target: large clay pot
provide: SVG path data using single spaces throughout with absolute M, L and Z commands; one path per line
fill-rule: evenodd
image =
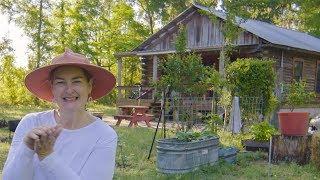
M 279 121 L 279 126 L 281 134 L 291 136 L 303 136 L 307 134 L 308 127 L 308 123 L 309 113 L 307 112 L 280 112 L 278 113 Z

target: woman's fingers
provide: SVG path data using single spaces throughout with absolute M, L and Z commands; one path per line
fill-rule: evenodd
M 40 139 L 40 136 L 34 133 L 30 133 L 29 135 L 28 133 L 28 138 L 32 138 L 30 139 L 34 140 Z
M 38 139 L 34 141 L 34 150 L 35 152 L 39 152 L 40 146 L 40 139 Z
M 47 134 L 48 137 L 51 133 L 51 128 L 46 126 L 42 126 L 39 128 Z
M 56 138 L 52 135 L 50 135 L 48 139 L 50 145 L 51 144 L 53 146 L 56 140 Z
M 24 138 L 24 141 L 25 143 L 29 148 L 34 150 L 35 141 L 38 140 L 40 141 L 38 143 L 42 142 L 43 143 L 47 141 L 50 135 L 54 135 L 54 130 L 52 129 L 53 127 L 44 126 L 41 126 L 37 127 L 28 132 Z
M 53 132 L 54 130 L 53 135 L 56 139 L 60 134 L 63 128 L 62 129 L 62 125 L 59 124 L 54 127 L 53 128 Z
M 46 136 L 46 132 L 40 129 L 40 128 L 36 128 L 32 130 L 33 133 L 39 136 Z

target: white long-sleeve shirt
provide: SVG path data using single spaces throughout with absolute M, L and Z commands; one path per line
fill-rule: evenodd
M 115 166 L 115 159 L 117 143 L 117 134 L 111 127 L 99 119 L 88 125 L 79 129 L 71 130 L 63 129 L 57 139 L 54 146 L 54 152 L 52 153 L 41 161 L 40 162 L 37 155 L 34 151 L 27 147 L 23 141 L 24 136 L 32 129 L 42 125 L 51 126 L 55 126 L 56 122 L 54 118 L 54 110 L 29 114 L 24 117 L 19 124 L 15 132 L 9 152 L 3 171 L 3 180 L 105 180 L 112 179 Z

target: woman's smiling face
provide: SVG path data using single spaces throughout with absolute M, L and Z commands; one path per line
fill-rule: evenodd
M 51 82 L 52 80 L 52 93 L 55 101 L 61 110 L 80 110 L 84 109 L 87 102 L 92 89 L 92 80 L 89 80 L 84 71 L 84 70 L 78 67 L 70 66 L 62 66 L 55 69 L 52 75 Z

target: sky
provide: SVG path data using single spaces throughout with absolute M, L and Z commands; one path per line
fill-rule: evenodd
M 0 14 L 0 38 L 7 37 L 11 40 L 12 40 L 12 47 L 14 48 L 15 52 L 14 51 L 15 57 L 15 64 L 19 67 L 26 67 L 27 65 L 27 57 L 28 59 L 27 52 L 27 45 L 29 41 L 28 37 L 25 36 L 22 29 L 15 25 L 15 23 L 13 22 L 8 23 L 8 16 L 1 13 Z

